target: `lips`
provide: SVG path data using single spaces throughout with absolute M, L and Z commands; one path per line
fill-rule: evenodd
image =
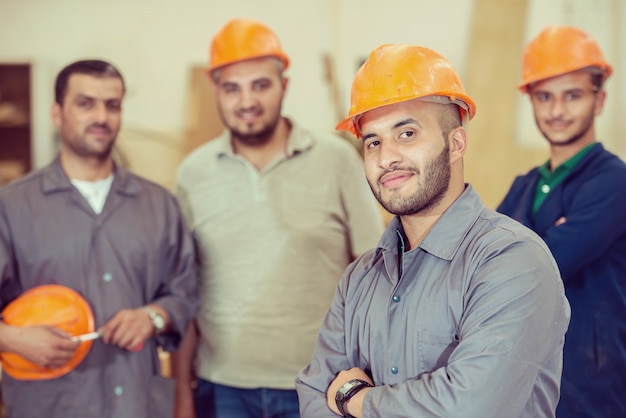
M 237 112 L 237 116 L 242 119 L 247 121 L 252 120 L 254 120 L 258 118 L 262 115 L 262 113 L 259 109 L 255 108 L 247 110 L 244 110 Z
M 111 131 L 110 127 L 104 126 L 90 126 L 87 130 L 87 132 L 92 134 L 99 135 L 110 135 Z
M 379 182 L 383 187 L 389 188 L 393 188 L 398 187 L 415 174 L 409 171 L 397 170 L 393 171 L 389 172 L 380 177 Z
M 546 123 L 551 129 L 560 130 L 566 129 L 570 124 L 570 122 L 568 122 L 560 120 L 556 120 L 552 121 L 547 121 Z

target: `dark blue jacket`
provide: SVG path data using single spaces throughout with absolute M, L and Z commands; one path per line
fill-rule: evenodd
M 598 143 L 578 163 L 564 180 L 551 191 L 533 219 L 532 212 L 536 184 L 540 176 L 536 167 L 525 175 L 517 177 L 498 211 L 515 219 L 534 230 L 544 239 L 559 265 L 572 311 L 569 329 L 566 335 L 560 403 L 557 408 L 557 416 L 563 418 L 586 417 L 626 417 L 626 164 Z M 556 226 L 557 219 L 566 217 L 566 223 Z

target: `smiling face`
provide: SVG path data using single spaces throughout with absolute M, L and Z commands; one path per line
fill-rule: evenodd
M 228 127 L 234 140 L 249 146 L 263 145 L 271 139 L 275 131 L 281 116 L 281 108 L 288 80 L 282 76 L 282 64 L 276 58 L 266 57 L 231 64 L 217 70 L 213 75 L 218 106 L 223 123 Z
M 61 104 L 55 103 L 52 109 L 52 115 L 53 123 L 60 133 L 62 145 L 62 151 L 80 159 L 87 159 L 94 158 L 101 161 L 109 158 L 121 125 L 121 110 L 124 88 L 121 79 L 114 77 L 101 77 L 84 74 L 74 73 L 69 78 L 66 92 Z
M 536 124 L 543 135 L 552 146 L 565 146 L 572 145 L 581 148 L 595 141 L 594 123 L 595 117 L 601 113 L 606 95 L 603 90 L 598 91 L 598 87 L 593 84 L 591 74 L 586 70 L 580 70 L 534 83 L 529 89 L 529 94 L 533 107 Z
M 442 133 L 443 120 L 458 120 L 458 109 L 453 105 L 446 106 L 414 100 L 378 108 L 367 112 L 360 118 L 360 126 L 364 147 L 364 158 L 367 179 L 374 194 L 383 207 L 391 213 L 402 216 L 423 213 L 436 208 L 445 198 L 449 190 L 451 178 L 451 155 L 448 137 L 449 127 L 443 129 L 447 134 Z

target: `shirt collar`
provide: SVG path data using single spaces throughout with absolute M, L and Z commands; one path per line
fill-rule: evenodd
M 62 167 L 59 154 L 47 167 L 42 170 L 43 175 L 42 186 L 44 193 L 50 193 L 67 190 L 72 190 L 73 186 Z M 116 164 L 114 166 L 115 176 L 110 190 L 122 194 L 130 196 L 138 194 L 141 188 L 140 184 L 128 170 Z
M 544 180 L 548 180 L 552 177 L 560 173 L 566 174 L 572 171 L 572 170 L 576 165 L 598 142 L 593 142 L 585 147 L 572 157 L 557 167 L 552 171 L 550 171 L 550 160 L 546 161 L 543 165 L 539 166 L 538 169 L 540 175 Z
M 285 118 L 291 128 L 287 144 L 287 157 L 290 158 L 313 147 L 315 141 L 312 135 L 307 131 L 302 129 L 289 118 Z M 231 141 L 230 132 L 227 128 L 220 136 L 214 140 L 218 142 L 217 147 L 217 157 L 225 156 L 234 157 L 237 155 L 233 152 Z
M 447 260 L 452 260 L 467 233 L 478 218 L 484 207 L 482 200 L 470 184 L 466 184 L 465 190 L 444 213 L 418 247 L 435 256 Z M 397 231 L 403 233 L 400 218 L 396 216 L 391 221 L 380 239 L 377 250 L 377 255 L 382 251 L 397 251 L 398 236 Z

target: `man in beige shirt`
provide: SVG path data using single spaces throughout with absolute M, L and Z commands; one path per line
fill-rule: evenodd
M 294 383 L 296 375 L 310 360 L 321 320 L 327 310 L 342 272 L 353 259 L 377 243 L 383 227 L 379 211 L 365 180 L 362 161 L 354 148 L 340 137 L 307 131 L 280 113 L 288 82 L 284 74 L 290 62 L 274 32 L 262 23 L 246 19 L 234 19 L 221 29 L 212 42 L 209 75 L 214 84 L 220 116 L 227 129 L 222 135 L 203 145 L 186 158 L 179 169 L 176 192 L 198 245 L 203 279 L 201 293 L 202 306 L 194 328 L 190 329 L 181 351 L 174 358 L 174 371 L 178 382 L 177 417 L 298 417 L 298 401 Z M 196 377 L 198 382 L 194 393 L 189 385 Z

